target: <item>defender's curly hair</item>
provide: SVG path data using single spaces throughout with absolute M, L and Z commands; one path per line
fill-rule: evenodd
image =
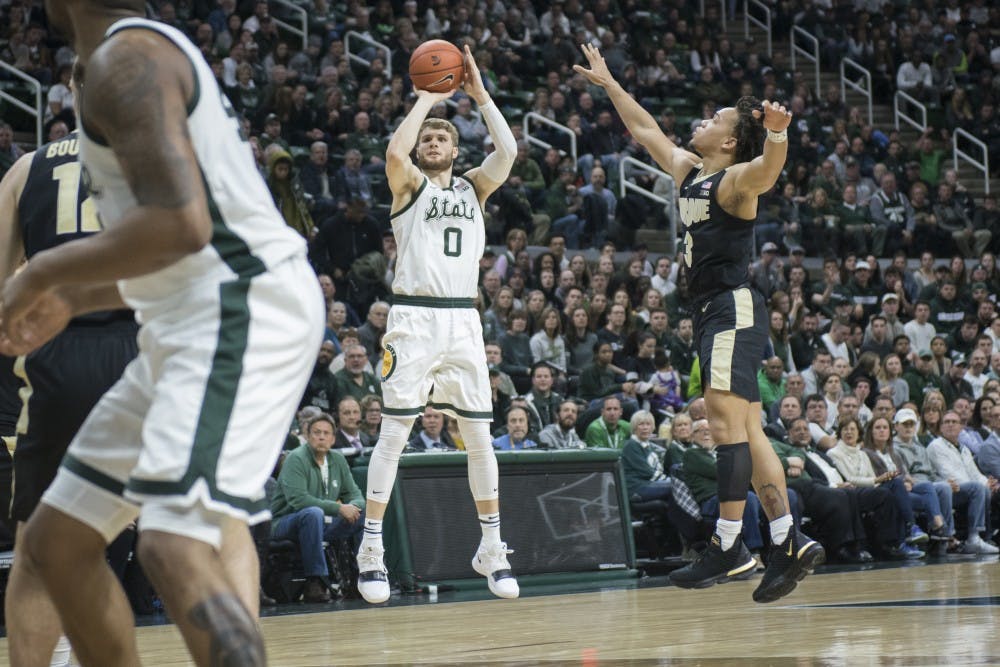
M 735 106 L 738 115 L 734 130 L 734 135 L 737 140 L 737 144 L 734 156 L 734 163 L 741 163 L 750 161 L 762 153 L 766 132 L 762 122 L 763 118 L 754 118 L 752 111 L 757 110 L 762 110 L 761 102 L 753 96 L 743 96 L 737 102 Z

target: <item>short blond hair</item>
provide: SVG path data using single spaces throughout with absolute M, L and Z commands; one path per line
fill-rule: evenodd
M 449 120 L 438 118 L 426 118 L 421 125 L 418 137 L 422 135 L 425 129 L 441 130 L 442 129 L 447 131 L 452 139 L 453 145 L 457 147 L 459 143 L 459 135 L 456 127 Z

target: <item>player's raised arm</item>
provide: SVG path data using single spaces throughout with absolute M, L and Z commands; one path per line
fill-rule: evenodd
M 494 151 L 487 156 L 480 167 L 469 170 L 466 175 L 476 187 L 481 203 L 506 181 L 515 159 L 517 151 L 516 140 L 506 120 L 485 89 L 480 72 L 468 45 L 465 45 L 465 74 L 463 80 L 463 86 L 466 92 L 476 103 L 487 127 L 494 146 Z
M 681 182 L 693 165 L 700 161 L 698 156 L 677 146 L 662 132 L 652 115 L 615 81 L 598 49 L 589 44 L 583 44 L 581 48 L 590 66 L 590 70 L 578 65 L 574 65 L 574 70 L 582 74 L 592 83 L 605 89 L 616 110 L 629 131 L 640 145 L 644 146 L 659 166 L 669 173 L 677 183 Z
M 393 196 L 392 211 L 398 210 L 407 202 L 410 194 L 419 187 L 423 177 L 421 172 L 413 162 L 410 156 L 419 138 L 421 124 L 435 104 L 451 97 L 454 92 L 438 93 L 415 89 L 417 99 L 410 111 L 392 135 L 388 144 L 386 154 L 386 171 L 388 184 Z
M 18 159 L 0 182 L 0 286 L 14 272 L 25 256 L 18 217 L 18 204 L 35 152 L 31 152 Z
M 767 137 L 764 143 L 763 153 L 748 163 L 741 165 L 734 165 L 735 187 L 739 192 L 750 192 L 756 195 L 765 193 L 774 186 L 784 167 L 787 156 L 787 130 L 793 115 L 780 104 L 764 101 L 763 112 L 756 110 L 752 111 L 754 118 L 763 118 L 763 125 L 767 132 Z

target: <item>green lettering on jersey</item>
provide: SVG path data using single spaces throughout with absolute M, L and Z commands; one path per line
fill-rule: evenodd
M 432 196 L 429 205 L 425 210 L 424 215 L 424 221 L 439 220 L 445 218 L 463 218 L 471 221 L 474 220 L 474 208 L 470 206 L 466 200 L 460 199 L 454 202 L 448 197 L 439 198 L 438 196 Z

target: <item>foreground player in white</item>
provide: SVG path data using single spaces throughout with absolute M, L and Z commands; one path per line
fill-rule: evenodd
M 501 598 L 516 598 L 520 591 L 507 559 L 507 546 L 500 539 L 497 465 L 489 429 L 493 411 L 480 319 L 472 303 L 477 290 L 479 261 L 485 249 L 484 201 L 506 180 L 516 154 L 515 137 L 484 88 L 475 61 L 466 46 L 464 89 L 479 107 L 496 148 L 481 165 L 460 176 L 452 175 L 453 162 L 458 153 L 458 133 L 449 121 L 425 117 L 433 106 L 453 94 L 417 91 L 417 102 L 391 138 L 387 151 L 387 176 L 393 196 L 391 219 L 398 249 L 393 291 L 395 295 L 384 340 L 385 353 L 382 370 L 384 405 L 381 433 L 369 466 L 364 538 L 358 554 L 360 593 L 370 603 L 385 602 L 391 594 L 383 561 L 382 521 L 395 479 L 399 459 L 414 420 L 422 412 L 433 385 L 432 406 L 456 418 L 467 451 L 469 480 L 484 535 L 472 563 L 475 570 L 487 578 L 490 590 Z M 416 145 L 417 166 L 409 156 Z
M 286 226 L 253 164 L 251 147 L 241 136 L 239 124 L 201 53 L 181 31 L 146 19 L 142 0 L 46 0 L 46 13 L 55 28 L 69 37 L 81 63 L 80 158 L 104 231 L 37 253 L 22 272 L 4 284 L 0 312 L 0 353 L 21 354 L 35 349 L 65 326 L 72 315 L 129 305 L 141 322 L 139 354 L 94 408 L 72 442 L 56 477 L 25 526 L 22 565 L 42 578 L 82 666 L 129 667 L 140 664 L 129 603 L 105 560 L 105 545 L 138 517 L 140 560 L 198 665 L 264 666 L 267 658 L 256 618 L 259 570 L 247 523 L 268 516 L 263 486 L 276 460 L 313 365 L 305 351 L 318 349 L 322 335 L 321 295 L 301 238 Z

